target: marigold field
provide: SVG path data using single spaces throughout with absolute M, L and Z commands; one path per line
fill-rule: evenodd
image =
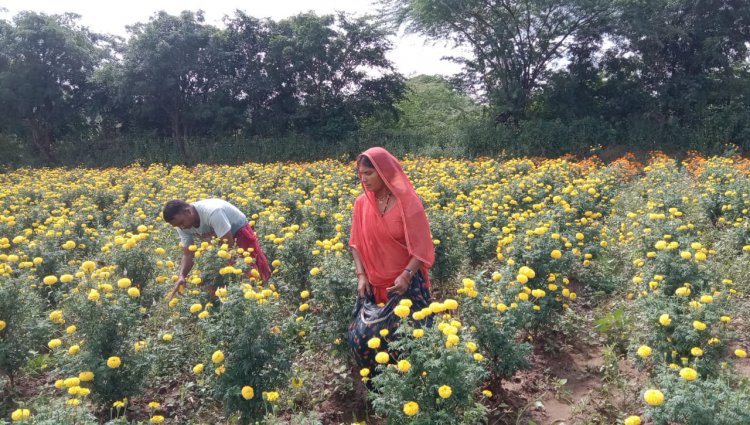
M 433 304 L 415 312 L 407 299 L 394 311 L 403 321 L 397 332 L 372 338 L 367 346 L 379 351 L 373 370 L 355 367 L 345 341 L 356 298 L 356 277 L 347 245 L 353 200 L 362 192 L 353 163 L 336 161 L 234 166 L 132 166 L 120 169 L 19 169 L 0 176 L 0 423 L 51 424 L 202 423 L 331 424 L 750 424 L 749 310 L 745 293 L 750 285 L 750 161 L 740 157 L 689 157 L 681 162 L 656 153 L 645 163 L 628 156 L 607 164 L 595 160 L 557 159 L 473 160 L 410 158 L 402 163 L 423 201 L 431 224 L 437 259 L 431 272 Z M 250 254 L 207 242 L 193 247 L 197 258 L 186 291 L 170 301 L 166 297 L 177 277 L 181 249 L 176 231 L 160 218 L 163 202 L 178 197 L 189 201 L 216 196 L 234 203 L 250 218 L 274 272 L 265 285 L 252 270 Z M 213 304 L 207 295 L 206 284 L 222 286 Z M 434 327 L 415 328 L 412 321 L 433 317 Z

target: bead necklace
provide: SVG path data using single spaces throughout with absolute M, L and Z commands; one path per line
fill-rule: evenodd
M 386 195 L 382 211 L 379 211 L 381 215 L 381 217 L 384 216 L 389 204 L 391 193 L 389 190 Z M 384 200 L 380 198 L 376 196 L 376 198 L 379 204 L 380 203 Z

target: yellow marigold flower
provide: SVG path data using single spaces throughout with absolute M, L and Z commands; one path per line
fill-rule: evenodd
M 377 363 L 381 364 L 385 364 L 389 362 L 390 358 L 389 354 L 386 352 L 381 351 L 376 354 L 375 359 Z
M 93 372 L 89 371 L 85 371 L 80 373 L 79 374 L 79 378 L 81 382 L 88 382 L 93 381 L 95 376 Z
M 120 367 L 121 363 L 121 359 L 117 356 L 113 356 L 108 358 L 107 362 L 107 366 L 110 368 L 114 369 Z
M 279 393 L 275 391 L 271 391 L 266 393 L 266 398 L 269 402 L 273 402 L 277 401 L 279 397 Z
M 477 345 L 473 342 L 467 342 L 466 344 L 466 348 L 469 353 L 474 353 L 477 349 Z
M 165 419 L 164 416 L 160 415 L 155 415 L 150 418 L 150 422 L 153 423 L 160 423 L 164 422 Z
M 361 377 L 365 378 L 369 376 L 370 374 L 370 369 L 368 368 L 361 368 L 359 372 Z
M 138 288 L 134 287 L 130 287 L 127 292 L 130 297 L 135 298 L 139 297 L 140 296 L 140 292 Z
M 545 297 L 546 293 L 544 290 L 540 289 L 536 289 L 532 290 L 532 296 L 534 296 L 536 298 L 541 298 Z
M 306 290 L 302 290 L 300 294 L 300 297 L 304 299 L 308 298 L 310 296 L 310 292 Z
M 526 284 L 528 281 L 528 277 L 524 274 L 519 274 L 516 276 L 516 280 L 522 284 Z
M 64 323 L 63 314 L 61 310 L 55 310 L 49 313 L 49 320 L 55 323 Z
M 652 353 L 652 349 L 649 346 L 643 345 L 638 348 L 637 353 L 640 357 L 645 358 L 646 358 L 650 357 Z
M 641 425 L 641 418 L 638 416 L 628 416 L 624 421 L 624 425 Z
M 64 283 L 68 283 L 72 282 L 73 278 L 74 278 L 73 275 L 68 274 L 64 274 L 60 276 L 60 282 Z
M 403 359 L 398 361 L 397 366 L 397 367 L 399 371 L 404 373 L 408 372 L 411 368 L 411 365 L 409 361 L 405 359 Z
M 456 310 L 458 307 L 458 303 L 456 300 L 452 299 L 446 299 L 443 303 L 443 304 L 447 310 Z
M 17 421 L 29 419 L 31 414 L 29 409 L 17 409 L 11 413 L 11 418 L 13 421 Z
M 68 378 L 63 381 L 63 385 L 65 388 L 69 388 L 77 386 L 81 385 L 80 384 L 80 378 L 76 377 L 70 377 L 72 378 Z
M 668 326 L 671 324 L 672 320 L 669 315 L 665 313 L 666 314 L 662 314 L 659 318 L 659 323 L 663 326 Z
M 550 254 L 551 258 L 556 259 L 557 259 L 561 258 L 562 254 L 560 250 L 554 249 L 556 250 L 552 250 Z
M 155 401 L 152 401 L 148 403 L 148 406 L 152 409 L 157 409 L 161 406 L 160 403 L 159 403 Z
M 399 305 L 394 308 L 394 314 L 401 318 L 404 318 L 409 316 L 411 312 L 410 313 L 410 308 L 404 305 Z
M 100 293 L 95 289 L 91 289 L 88 294 L 87 296 L 88 300 L 96 302 L 97 301 L 100 299 Z
M 367 343 L 368 347 L 372 349 L 376 349 L 380 347 L 381 346 L 381 342 L 380 338 L 376 337 L 372 337 L 374 338 L 369 339 Z
M 410 417 L 416 415 L 419 411 L 419 405 L 415 402 L 413 401 L 409 401 L 403 405 L 403 413 Z
M 442 385 L 438 390 L 438 393 L 441 398 L 445 399 L 449 398 L 452 394 L 452 390 L 450 386 L 446 385 Z
M 212 354 L 212 362 L 216 364 L 223 362 L 224 358 L 224 354 L 222 351 L 218 350 Z
M 687 251 L 681 251 L 680 254 L 681 258 L 685 260 L 688 260 L 692 258 L 692 256 L 691 252 Z
M 197 315 L 199 319 L 204 319 L 208 317 L 209 316 L 209 312 L 207 311 L 203 311 Z
M 664 395 L 660 390 L 656 389 L 648 389 L 644 394 L 644 399 L 649 405 L 654 406 L 658 406 L 664 403 Z
M 50 349 L 54 349 L 59 347 L 62 345 L 62 341 L 59 339 L 56 338 L 51 340 L 47 344 Z
M 697 347 L 692 347 L 690 353 L 695 357 L 700 357 L 703 355 L 703 351 L 701 348 Z
M 192 305 L 191 304 L 190 311 L 191 313 L 195 313 L 200 312 L 203 308 L 202 304 L 196 303 Z
M 66 403 L 68 406 L 75 407 L 79 405 L 80 405 L 80 400 L 76 398 L 71 398 L 66 401 Z
M 43 283 L 50 286 L 53 285 L 58 282 L 58 278 L 57 277 L 53 275 L 48 275 L 50 276 L 45 276 L 43 279 Z
M 163 335 L 162 338 L 163 341 L 168 342 L 172 341 L 173 337 L 173 335 L 169 333 L 167 333 Z
M 80 352 L 80 346 L 76 344 L 69 347 L 68 352 L 69 354 L 74 355 Z
M 118 409 L 123 408 L 125 405 L 126 404 L 122 401 L 115 401 L 112 406 Z
M 245 400 L 249 400 L 254 398 L 254 388 L 251 386 L 243 386 L 241 390 L 241 394 L 242 396 Z
M 86 273 L 91 273 L 96 267 L 96 263 L 92 261 L 84 261 L 81 265 L 81 270 L 85 272 Z
M 126 289 L 130 287 L 132 283 L 130 279 L 128 278 L 122 278 L 117 281 L 117 286 L 122 289 Z
M 320 269 L 317 267 L 313 267 L 310 271 L 311 276 L 315 276 L 319 274 L 320 273 Z
M 736 349 L 734 352 L 735 356 L 736 356 L 739 358 L 745 358 L 747 357 L 747 353 L 745 350 L 741 349 Z
M 686 296 L 690 295 L 691 292 L 689 288 L 682 286 L 684 287 L 680 287 L 675 290 L 675 294 L 681 296 Z
M 692 324 L 694 328 L 695 329 L 699 331 L 705 330 L 707 326 L 706 325 L 705 323 L 695 320 L 697 321 L 693 321 L 693 324 Z
M 0 320 L 0 331 L 4 330 L 6 327 L 6 322 L 2 320 Z
M 309 305 L 308 303 L 304 303 L 299 306 L 299 310 L 303 312 L 309 310 Z
M 680 370 L 679 374 L 683 379 L 687 381 L 691 381 L 695 380 L 698 376 L 698 375 L 697 371 L 693 369 L 688 367 L 685 367 Z
M 272 267 L 277 268 L 281 265 L 281 261 L 277 259 L 276 259 L 271 262 Z
M 223 365 L 222 365 L 215 369 L 215 374 L 218 376 L 220 376 L 226 372 L 226 367 Z
M 202 363 L 198 363 L 192 368 L 193 373 L 198 374 L 202 373 L 204 370 L 204 364 Z
M 667 242 L 663 240 L 660 240 L 656 242 L 654 246 L 657 250 L 662 250 L 667 248 Z
M 424 330 L 422 329 L 414 329 L 412 333 L 412 335 L 416 338 L 420 338 L 424 336 Z
M 720 321 L 726 323 L 730 322 L 731 318 L 728 316 L 725 315 L 720 317 Z
M 474 353 L 473 356 L 474 360 L 477 361 L 482 361 L 484 358 L 482 354 L 478 353 Z

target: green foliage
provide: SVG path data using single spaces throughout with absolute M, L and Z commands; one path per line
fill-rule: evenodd
M 134 349 L 134 344 L 139 338 L 137 323 L 143 319 L 139 302 L 128 295 L 124 289 L 108 291 L 104 286 L 89 280 L 86 285 L 79 287 L 79 294 L 66 300 L 62 308 L 67 325 L 76 325 L 76 331 L 64 337 L 63 341 L 70 345 L 80 345 L 80 351 L 74 355 L 62 348 L 54 351 L 55 357 L 60 361 L 63 372 L 68 376 L 77 376 L 82 372 L 94 372 L 94 380 L 84 385 L 90 389 L 95 400 L 107 404 L 134 395 L 139 391 L 150 366 L 150 358 L 145 352 Z M 112 357 L 120 357 L 121 364 L 113 369 L 107 362 Z
M 594 321 L 594 330 L 599 333 L 605 336 L 608 349 L 613 353 L 619 355 L 624 355 L 627 351 L 628 342 L 634 327 L 634 321 L 632 317 L 626 313 L 624 307 L 619 307 L 614 310 L 602 316 Z
M 309 316 L 316 345 L 320 345 L 322 349 L 329 350 L 333 347 L 336 353 L 340 354 L 347 353 L 344 342 L 348 327 L 353 318 L 351 308 L 356 304 L 357 290 L 356 276 L 351 257 L 339 251 L 321 254 L 319 267 L 321 271 L 318 275 L 310 278 L 312 298 L 309 303 L 313 313 Z
M 235 285 L 227 287 L 227 296 L 221 298 L 221 304 L 212 311 L 209 317 L 200 322 L 206 337 L 206 342 L 203 347 L 203 363 L 207 365 L 205 373 L 210 373 L 216 397 L 222 401 L 226 410 L 230 412 L 241 411 L 243 423 L 247 423 L 252 419 L 260 419 L 269 407 L 262 394 L 266 392 L 277 391 L 287 384 L 291 371 L 291 357 L 294 347 L 285 337 L 293 332 L 290 321 L 284 321 L 280 306 L 274 297 L 262 298 L 247 296 L 250 290 Z M 244 398 L 241 391 L 246 385 L 254 389 L 254 397 L 248 400 Z M 222 351 L 223 361 L 215 362 L 215 351 Z M 213 374 L 209 365 L 219 371 Z
M 392 350 L 390 364 L 377 366 L 376 373 L 371 380 L 372 389 L 370 396 L 376 412 L 386 418 L 387 424 L 478 424 L 484 422 L 487 414 L 486 408 L 480 404 L 476 392 L 485 375 L 481 362 L 475 359 L 467 342 L 449 346 L 446 339 L 449 334 L 440 330 L 441 326 L 424 328 L 422 337 L 412 337 L 413 328 L 404 320 L 396 332 L 398 339 L 389 343 L 389 349 Z M 409 402 L 417 402 L 420 411 L 414 416 L 407 416 L 404 410 L 404 405 Z M 402 372 L 394 363 L 399 360 L 408 361 L 411 365 L 407 372 Z M 458 332 L 461 338 L 471 338 L 471 334 L 457 322 L 451 322 L 458 325 Z M 451 394 L 445 399 L 439 395 L 439 387 L 450 386 Z M 442 325 L 448 325 L 450 321 L 446 320 Z
M 506 379 L 512 377 L 519 369 L 529 368 L 532 345 L 522 339 L 521 330 L 526 326 L 525 318 L 520 309 L 511 306 L 511 302 L 505 300 L 501 294 L 500 285 L 490 281 L 480 279 L 473 286 L 477 293 L 466 290 L 462 291 L 466 296 L 461 300 L 462 316 L 466 324 L 474 330 L 473 336 L 478 344 L 480 350 L 487 356 L 489 369 L 494 379 Z M 464 289 L 468 288 L 466 280 Z
M 691 381 L 687 381 L 678 376 L 678 370 L 663 368 L 653 380 L 665 395 L 664 405 L 647 408 L 647 415 L 651 417 L 654 424 L 661 425 L 676 423 L 687 425 L 730 425 L 750 422 L 750 412 L 747 408 L 750 403 L 750 394 L 747 382 L 739 382 L 727 373 L 723 373 L 719 376 Z
M 42 350 L 41 344 L 48 340 L 52 330 L 49 322 L 44 316 L 44 304 L 41 298 L 33 291 L 25 290 L 22 286 L 26 284 L 23 280 L 15 280 L 7 279 L 0 286 L 0 318 L 4 323 L 4 329 L 0 330 L 0 372 L 10 378 L 12 382 L 17 373 L 33 355 Z
M 96 45 L 103 38 L 78 25 L 76 14 L 49 15 L 26 11 L 15 16 L 12 25 L 4 21 L 0 25 L 0 49 L 5 53 L 0 64 L 0 104 L 5 112 L 0 120 L 0 126 L 6 130 L 22 136 L 44 160 L 52 162 L 56 160 L 53 148 L 56 138 L 74 128 L 83 126 L 85 121 L 83 112 L 86 100 L 87 79 L 97 65 L 105 56 L 102 48 Z

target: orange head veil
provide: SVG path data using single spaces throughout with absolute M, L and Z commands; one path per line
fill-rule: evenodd
M 370 160 L 377 172 L 388 188 L 398 201 L 397 207 L 401 208 L 401 213 L 404 224 L 405 238 L 409 254 L 417 258 L 423 263 L 423 268 L 428 269 L 433 265 L 435 258 L 434 246 L 426 214 L 422 202 L 399 162 L 395 157 L 382 147 L 373 147 L 361 154 Z M 374 193 L 366 190 L 363 185 L 365 195 L 377 212 L 377 203 Z

